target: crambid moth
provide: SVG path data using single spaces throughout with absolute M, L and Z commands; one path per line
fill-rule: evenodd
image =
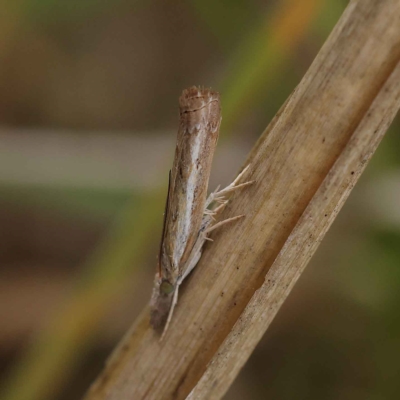
M 228 193 L 253 182 L 238 184 L 245 170 L 239 175 L 231 185 L 221 191 L 215 190 L 207 199 L 207 190 L 213 155 L 217 143 L 221 119 L 219 94 L 209 89 L 192 87 L 183 91 L 179 100 L 180 110 L 180 120 L 174 162 L 169 178 L 169 184 L 157 270 L 151 303 L 151 323 L 155 330 L 166 330 L 172 317 L 173 310 L 177 302 L 179 286 L 196 265 L 201 256 L 203 246 L 206 240 L 211 240 L 206 235 L 212 230 L 227 222 L 233 221 L 244 216 L 233 217 L 217 223 L 214 218 L 224 207 L 227 202 L 224 196 Z

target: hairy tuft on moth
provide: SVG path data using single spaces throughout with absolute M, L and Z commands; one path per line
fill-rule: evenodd
M 156 331 L 167 330 L 178 296 L 178 287 L 196 265 L 201 256 L 202 249 L 207 237 L 207 233 L 227 222 L 237 220 L 238 216 L 215 224 L 215 217 L 226 205 L 225 194 L 252 183 L 237 184 L 242 175 L 246 172 L 247 168 L 237 177 L 233 183 L 223 190 L 213 192 L 207 199 L 207 191 L 212 161 L 218 138 L 221 119 L 220 100 L 219 93 L 205 88 L 198 88 L 194 86 L 183 91 L 179 99 L 180 113 L 180 121 L 173 165 L 169 178 L 169 184 L 159 256 L 158 265 L 151 302 L 151 324 Z

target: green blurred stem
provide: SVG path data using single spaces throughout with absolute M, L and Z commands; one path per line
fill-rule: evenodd
M 122 290 L 130 277 L 134 278 L 134 274 L 144 257 L 143 251 L 160 223 L 163 206 L 161 200 L 165 193 L 165 187 L 161 191 L 149 194 L 138 204 L 129 204 L 119 217 L 108 236 L 83 267 L 83 275 L 79 277 L 76 287 L 71 297 L 48 325 L 34 337 L 24 356 L 12 371 L 4 391 L 0 398 L 4 400 L 40 400 L 51 398 L 65 382 L 84 355 L 87 348 L 96 333 L 100 321 L 109 309 L 109 305 L 116 294 Z

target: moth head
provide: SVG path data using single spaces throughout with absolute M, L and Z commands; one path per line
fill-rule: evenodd
M 160 285 L 160 293 L 165 295 L 169 295 L 170 294 L 174 291 L 175 287 L 169 281 L 165 280 L 164 279 Z

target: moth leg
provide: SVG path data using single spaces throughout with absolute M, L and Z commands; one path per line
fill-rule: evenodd
M 203 233 L 203 237 L 204 239 L 209 241 L 213 241 L 214 240 L 208 237 L 207 238 L 207 234 L 220 227 L 228 223 L 233 222 L 244 217 L 246 215 L 239 215 L 234 217 L 228 218 L 213 225 L 207 228 Z
M 252 184 L 254 183 L 254 181 L 250 181 L 240 184 L 238 183 L 250 168 L 249 164 L 235 179 L 232 183 L 225 188 L 219 191 L 219 187 L 211 194 L 207 200 L 206 207 L 204 214 L 211 217 L 214 222 L 215 220 L 215 216 L 221 212 L 228 202 L 225 197 L 225 195 L 236 190 Z M 203 230 L 202 235 L 203 239 L 205 240 L 214 241 L 210 238 L 206 235 L 215 229 L 216 229 L 227 223 L 233 222 L 245 216 L 243 214 L 238 216 L 232 217 L 214 224 L 211 223 Z M 216 208 L 210 209 L 206 208 L 213 202 L 219 204 Z
M 226 204 L 227 200 L 225 199 L 225 195 L 229 193 L 242 188 L 252 184 L 256 181 L 250 181 L 239 184 L 238 183 L 250 168 L 249 164 L 235 179 L 232 183 L 223 189 L 219 191 L 219 185 L 216 190 L 210 194 L 206 201 L 205 207 L 207 210 L 211 203 L 216 202 L 220 204 Z
M 202 253 L 202 249 L 204 242 L 204 237 L 199 236 L 198 241 L 195 246 L 186 264 L 185 269 L 182 275 L 178 281 L 178 284 L 182 283 L 183 281 L 190 273 L 195 267 L 199 261 L 201 257 Z

